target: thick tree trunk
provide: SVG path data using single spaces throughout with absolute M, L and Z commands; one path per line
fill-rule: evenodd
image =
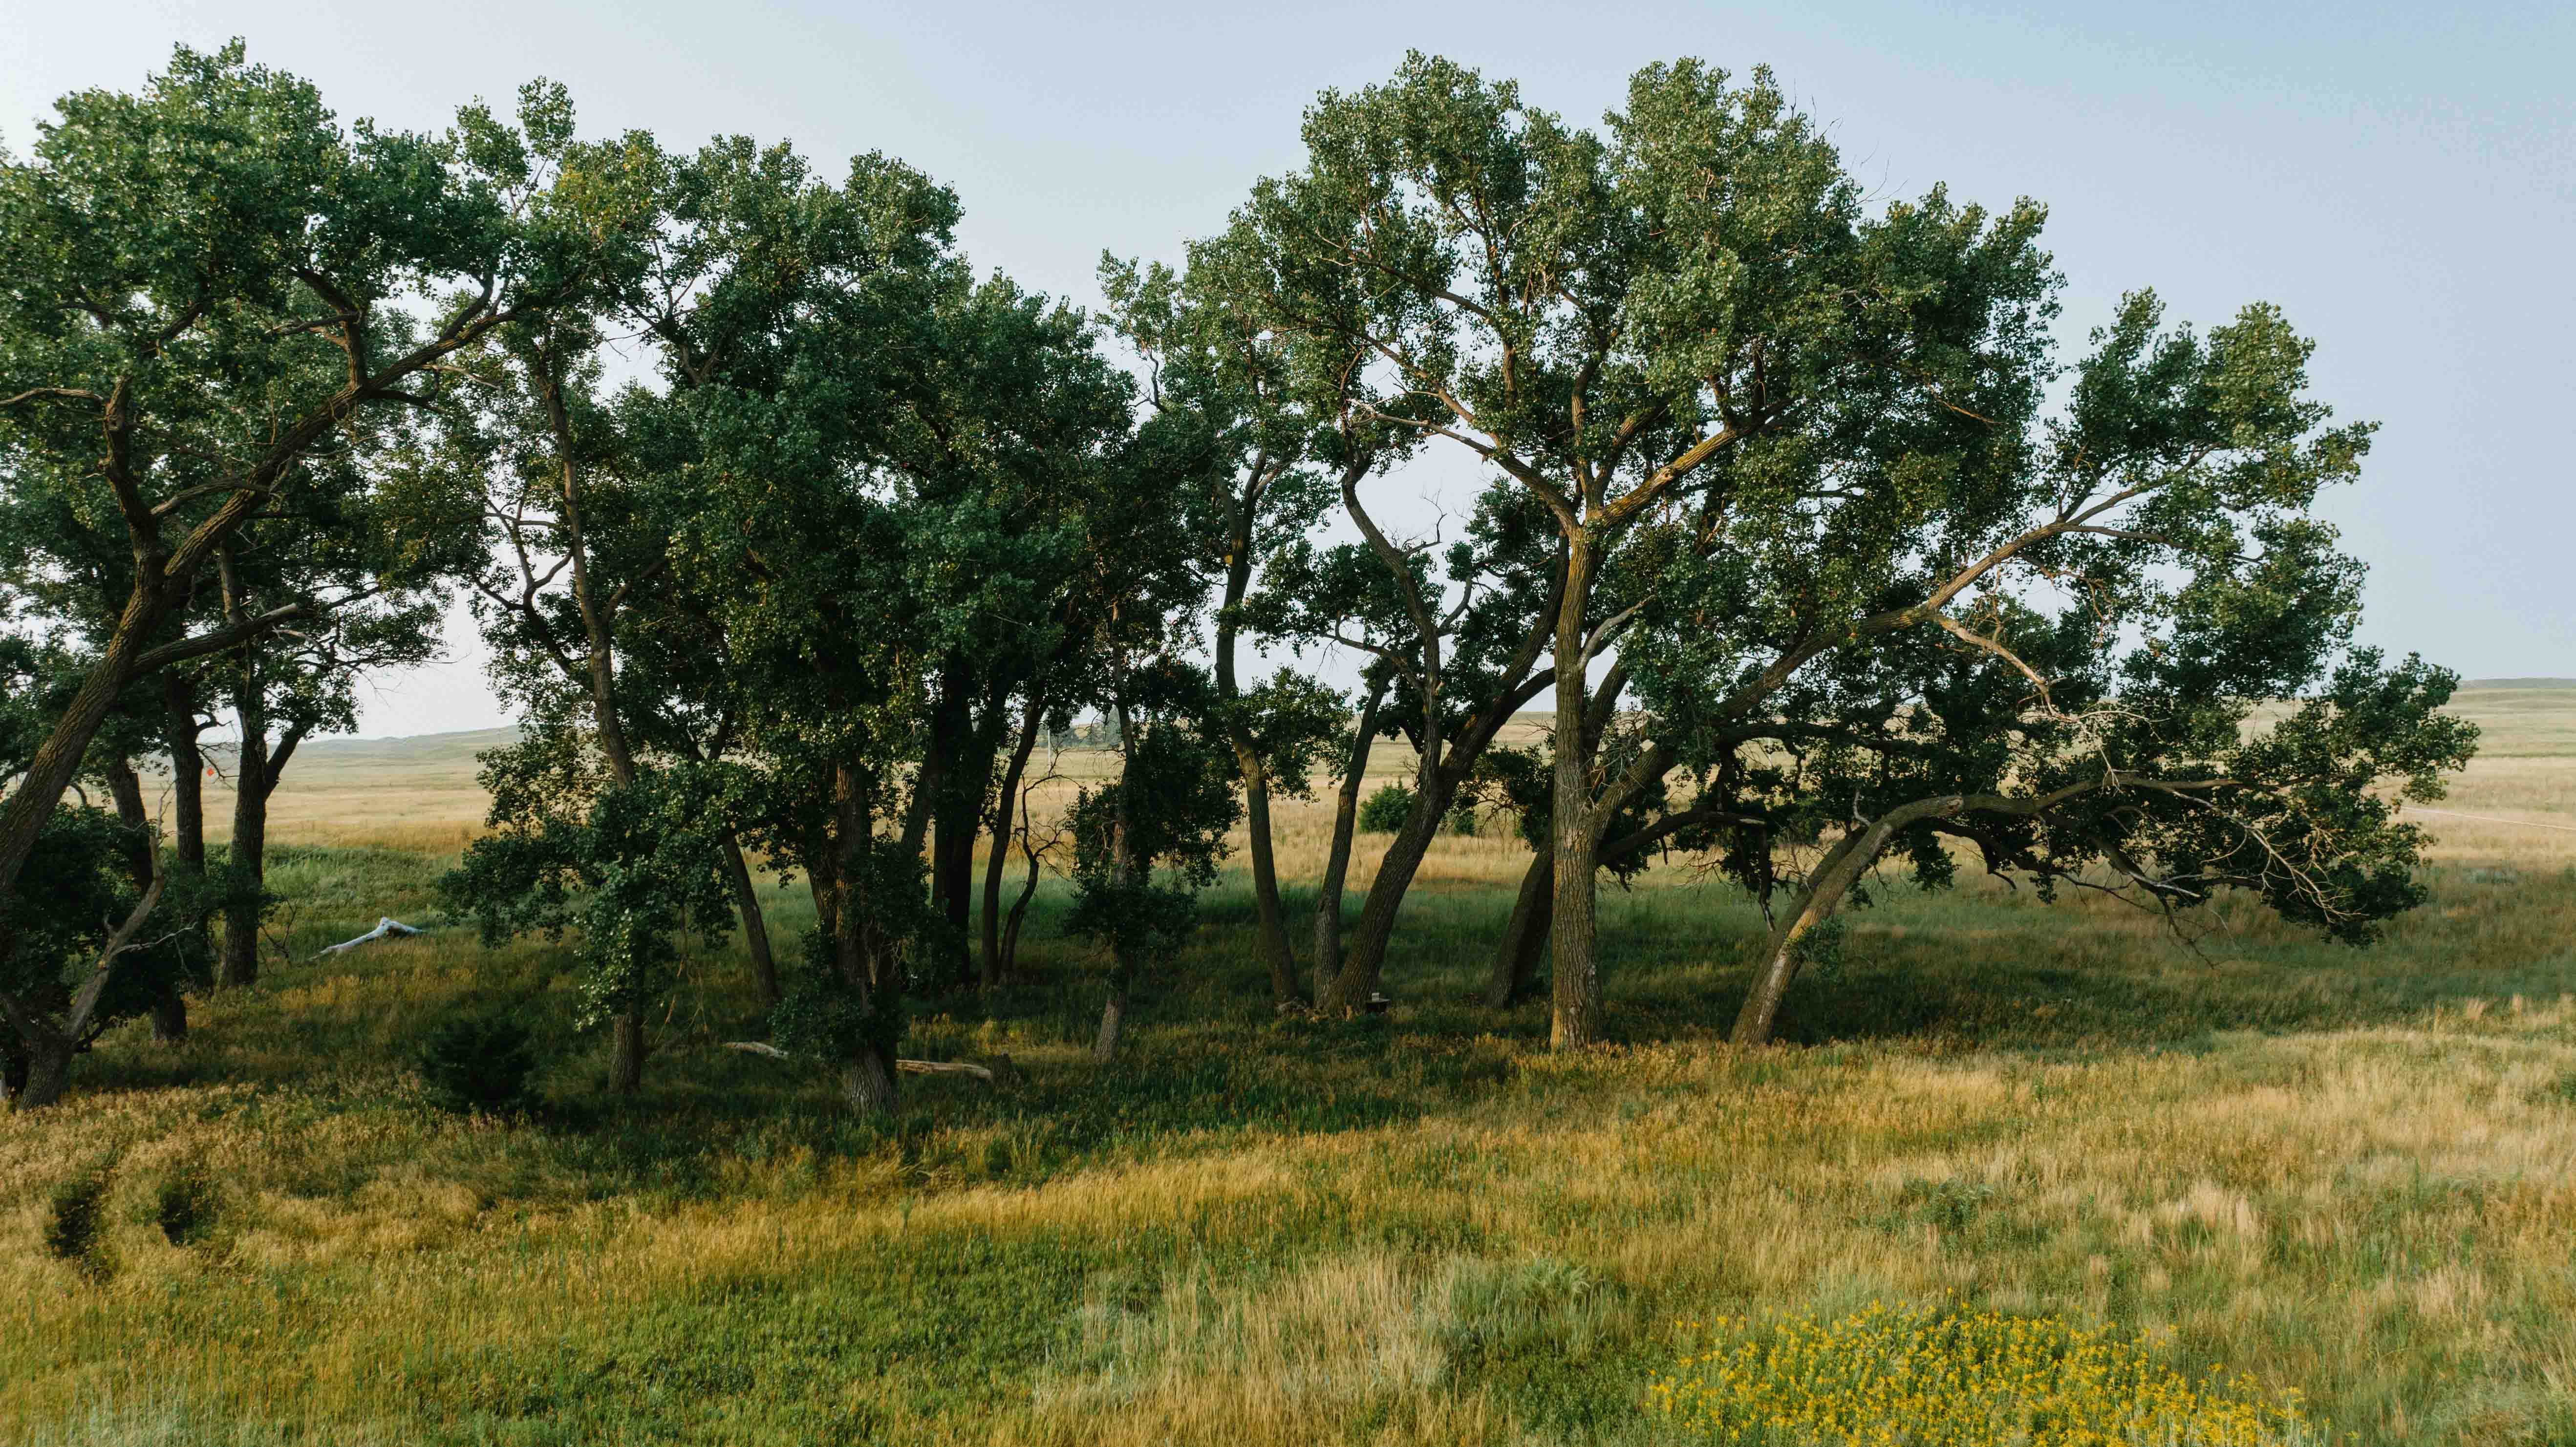
M 15 948 L 15 930 L 6 924 L 9 901 L 39 832 L 76 776 L 88 747 L 122 691 L 133 680 L 145 641 L 167 617 L 167 607 L 162 593 L 147 592 L 139 583 L 119 618 L 105 655 L 94 665 L 0 807 L 0 966 L 6 966 Z M 165 559 L 157 553 L 137 556 L 147 575 L 157 573 Z
M 728 830 L 721 840 L 721 859 L 735 899 L 756 984 L 765 1005 L 775 1007 L 781 999 L 781 987 L 757 887 L 737 837 Z
M 10 1092 L 9 1104 L 12 1110 L 22 1112 L 41 1108 L 58 1102 L 67 1087 L 75 1048 L 71 1039 L 66 1037 L 21 1041 L 25 1054 L 23 1083 Z
M 1583 623 L 1584 603 L 1590 594 L 1593 560 L 1589 537 L 1579 534 L 1567 540 L 1565 581 L 1559 601 L 1554 643 L 1556 693 L 1553 916 L 1549 938 L 1553 955 L 1551 1045 L 1559 1052 L 1587 1047 L 1602 1038 L 1602 1014 L 1595 917 L 1599 834 L 1590 764 L 1598 733 L 1587 721 L 1586 632 Z M 1615 707 L 1615 697 L 1602 706 Z
M 1484 1001 L 1491 1008 L 1507 1008 L 1526 997 L 1535 982 L 1538 963 L 1547 948 L 1552 919 L 1554 895 L 1554 859 L 1552 847 L 1537 849 L 1520 885 L 1511 917 L 1497 950 Z
M 615 1094 L 632 1095 L 639 1091 L 646 1050 L 642 1011 L 630 1003 L 622 1008 L 612 1022 L 612 1052 L 608 1088 Z
M 1366 764 L 1372 751 L 1385 688 L 1372 687 L 1359 714 L 1336 796 L 1333 830 L 1314 917 L 1315 970 L 1314 997 L 1320 1004 L 1339 974 L 1342 961 L 1343 900 Z
M 1115 974 L 1109 996 L 1106 1000 L 1091 1052 L 1094 1063 L 1107 1063 L 1114 1060 L 1122 1039 L 1129 1003 L 1129 987 L 1126 967 L 1121 965 Z
M 856 1112 L 867 1116 L 890 1113 L 897 1104 L 895 1077 L 885 1058 L 872 1050 L 862 1049 L 858 1057 L 845 1063 L 838 1074 L 843 1100 Z
M 1044 720 L 1044 700 L 1033 694 L 1025 709 L 1019 736 L 1006 767 L 995 809 L 995 827 L 986 865 L 980 921 L 980 974 L 983 987 L 990 990 L 1002 984 L 1004 973 L 1001 894 L 1014 835 L 1013 820 L 1020 807 L 1019 789 Z
M 235 805 L 229 858 L 224 927 L 217 979 L 222 988 L 241 988 L 256 983 L 259 969 L 259 928 L 263 908 L 265 829 L 271 777 L 264 688 L 247 660 L 235 700 L 240 736 L 235 783 Z

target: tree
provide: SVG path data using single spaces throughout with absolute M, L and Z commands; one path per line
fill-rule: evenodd
M 1259 256 L 1264 315 L 1315 354 L 1303 373 L 1348 424 L 1456 443 L 1519 484 L 1554 522 L 1563 554 L 1542 619 L 1555 691 L 1554 912 L 1555 1044 L 1578 1048 L 1600 1033 L 1592 905 L 1603 834 L 1666 761 L 1650 749 L 1616 777 L 1597 770 L 1594 714 L 1617 710 L 1625 679 L 1593 674 L 1635 623 L 1634 601 L 1605 612 L 1600 586 L 1636 530 L 1712 507 L 1711 492 L 1757 484 L 1805 441 L 1873 427 L 1878 416 L 2002 419 L 2007 438 L 2036 395 L 2035 359 L 2048 279 L 2035 206 L 1994 217 L 1934 195 L 1873 219 L 1830 146 L 1761 71 L 1742 89 L 1693 61 L 1641 70 L 1605 138 L 1523 105 L 1514 87 L 1417 54 L 1389 85 L 1322 97 L 1306 118 L 1307 170 L 1258 185 L 1237 224 Z
M 246 63 L 239 44 L 209 56 L 181 48 L 141 95 L 86 91 L 58 102 L 59 120 L 40 126 L 32 159 L 0 162 L 0 471 L 10 490 L 80 493 L 88 511 L 119 518 L 132 559 L 128 594 L 77 691 L 50 726 L 0 813 L 0 961 L 8 958 L 20 927 L 19 877 L 105 717 L 128 686 L 173 665 L 213 655 L 315 612 L 309 599 L 289 602 L 193 633 L 176 628 L 214 558 L 256 515 L 294 510 L 319 458 L 366 447 L 379 418 L 433 401 L 442 362 L 502 322 L 547 306 L 577 287 L 605 237 L 535 217 L 528 154 L 554 144 L 569 127 L 559 90 L 532 88 L 516 130 L 470 110 L 446 138 L 338 127 L 310 84 Z
M 843 186 L 818 183 L 793 151 L 725 140 L 672 167 L 667 239 L 640 289 L 674 394 L 683 398 L 695 458 L 686 474 L 701 498 L 671 549 L 674 576 L 706 597 L 744 680 L 743 748 L 763 761 L 758 840 L 803 869 L 816 904 L 818 930 L 790 974 L 775 1020 L 779 1044 L 829 1064 L 853 1107 L 873 1113 L 893 1106 L 907 956 L 925 924 L 919 832 L 879 833 L 901 814 L 901 792 L 938 638 L 926 629 L 907 565 L 922 562 L 881 470 L 888 410 L 918 378 L 920 332 L 941 287 L 957 284 L 949 249 L 956 199 L 909 168 L 874 155 L 856 159 Z
M 1767 1039 L 1811 933 L 1893 852 L 1927 885 L 1948 882 L 1957 843 L 1997 874 L 2125 892 L 2177 919 L 2229 889 L 2253 893 L 2283 916 L 2357 943 L 2422 896 L 2411 878 L 2421 838 L 2396 818 L 2400 798 L 2431 799 L 2474 747 L 2475 729 L 2440 714 L 2454 678 L 2413 659 L 2389 668 L 2375 652 L 2344 653 L 2358 614 L 2359 570 L 2309 510 L 2321 489 L 2357 478 L 2371 428 L 2340 424 L 2305 391 L 2311 345 L 2261 305 L 2207 336 L 2165 327 L 2153 296 L 2131 296 L 2076 371 L 2071 401 L 2030 457 L 1976 507 L 1907 484 L 1913 456 L 1845 459 L 1837 476 L 1800 478 L 1810 495 L 1836 494 L 1798 529 L 1748 514 L 1722 550 L 1672 549 L 1655 559 L 1653 595 L 1627 648 L 1662 747 L 1786 841 L 1811 840 L 1823 852 L 1795 877 L 1734 1032 L 1740 1043 Z M 1734 862 L 1748 884 L 1768 888 L 1769 848 Z M 2288 715 L 2256 730 L 2259 708 L 2293 699 Z
M 1072 812 L 1077 895 L 1071 928 L 1105 943 L 1112 957 L 1109 991 L 1091 1055 L 1103 1064 L 1116 1056 L 1131 1012 L 1133 990 L 1147 964 L 1177 948 L 1193 930 L 1196 894 L 1214 883 L 1226 833 L 1241 816 L 1229 783 L 1228 750 L 1190 720 L 1208 714 L 1207 681 L 1170 664 L 1130 671 L 1121 659 L 1111 681 L 1111 712 L 1118 725 L 1122 767 L 1116 783 L 1081 793 Z

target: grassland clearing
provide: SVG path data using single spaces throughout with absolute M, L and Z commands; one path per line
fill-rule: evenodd
M 1050 925 L 1063 896 L 1048 885 L 1014 991 L 919 1002 L 908 1055 L 1011 1054 L 1018 1084 L 915 1078 L 894 1121 L 854 1120 L 799 1071 L 711 1047 L 762 1029 L 731 940 L 700 941 L 637 1100 L 601 1095 L 596 1042 L 573 1036 L 570 949 L 536 940 L 486 952 L 461 928 L 316 962 L 311 951 L 389 914 L 418 922 L 478 807 L 451 765 L 404 775 L 353 750 L 300 761 L 276 807 L 286 955 L 256 990 L 211 998 L 178 1049 L 131 1025 L 86 1060 L 63 1107 L 0 1124 L 0 1256 L 21 1288 L 0 1299 L 0 1420 L 31 1442 L 1619 1442 L 1659 1440 L 1648 1384 L 1700 1345 L 1688 1322 L 1944 1300 L 2149 1336 L 2174 1370 L 2244 1372 L 2363 1443 L 2576 1443 L 2576 832 L 2440 816 L 2431 901 L 2364 953 L 2318 943 L 2244 908 L 2187 951 L 2150 914 L 2093 897 L 2044 906 L 1979 882 L 1929 897 L 1896 887 L 1854 920 L 1842 961 L 1799 985 L 1775 1049 L 1721 1045 L 1761 931 L 1751 904 L 1675 865 L 1603 900 L 1613 1048 L 1551 1058 L 1543 1005 L 1496 1013 L 1474 1003 L 1526 853 L 1501 829 L 1438 841 L 1398 933 L 1388 1015 L 1344 1022 L 1272 1019 L 1239 873 L 1210 897 L 1196 946 L 1149 982 L 1131 1055 L 1099 1068 L 1081 1051 L 1098 1004 L 1097 960 Z M 2576 688 L 2467 691 L 2488 743 L 2444 810 L 2576 826 Z M 546 1022 L 545 1108 L 515 1123 L 431 1110 L 407 1061 L 423 1021 L 480 1001 Z M 1320 804 L 1282 811 L 1282 876 L 1311 880 L 1325 821 Z M 48 1238 L 84 1191 L 95 1228 L 74 1250 Z M 782 946 L 812 918 L 795 888 L 771 897 Z

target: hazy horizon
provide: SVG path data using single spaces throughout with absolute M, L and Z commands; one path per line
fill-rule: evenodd
M 206 48 L 243 35 L 253 59 L 311 77 L 343 119 L 430 129 L 475 96 L 505 102 L 532 75 L 567 82 L 590 134 L 642 126 L 681 146 L 721 131 L 792 140 L 828 172 L 851 153 L 884 149 L 959 190 L 962 244 L 978 266 L 1090 305 L 1100 251 L 1176 260 L 1185 239 L 1214 230 L 1255 179 L 1299 164 L 1298 115 L 1317 90 L 1382 80 L 1412 47 L 1520 80 L 1530 101 L 1589 125 L 1616 102 L 1634 68 L 1687 53 L 1739 71 L 1767 61 L 1883 200 L 1947 182 L 1957 196 L 1998 205 L 2026 193 L 2051 206 L 2049 241 L 2068 280 L 2062 336 L 2072 348 L 2127 289 L 2154 286 L 2174 317 L 2208 327 L 2261 298 L 2317 339 L 2316 391 L 2341 414 L 2383 424 L 2364 481 L 2321 505 L 2371 571 L 2362 641 L 2494 680 L 2576 676 L 2559 556 L 2576 520 L 2567 464 L 2543 426 L 2576 378 L 2558 337 L 2576 320 L 2576 294 L 2552 277 L 2576 227 L 2563 73 L 2576 53 L 2576 9 L 2492 4 L 2467 15 L 2407 8 L 2155 5 L 2061 14 L 1983 3 L 1926 9 L 1845 1 L 1782 14 L 1680 4 L 1279 7 L 1228 14 L 1164 4 L 1105 19 L 1031 5 L 852 11 L 789 3 L 737 6 L 720 22 L 663 0 L 628 7 L 612 27 L 577 5 L 467 0 L 427 26 L 405 11 L 319 13 L 262 0 L 216 6 L 154 0 L 121 8 L 114 28 L 67 9 L 24 14 L 0 52 L 0 142 L 23 153 L 35 119 L 72 88 L 136 88 L 179 41 Z M 508 723 L 481 677 L 482 649 L 459 613 L 446 662 L 362 685 L 361 738 L 456 732 Z M 1467 471 L 1452 464 L 1380 482 L 1424 526 Z

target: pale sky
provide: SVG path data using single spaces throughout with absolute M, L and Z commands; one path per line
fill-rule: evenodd
M 2562 431 L 2576 390 L 2576 293 L 2567 276 L 2576 248 L 2576 5 L 1917 4 L 1816 0 L 1798 6 L 1457 4 L 1071 5 L 569 4 L 540 0 L 452 0 L 436 7 L 126 0 L 108 9 L 8 0 L 0 17 L 0 141 L 23 152 L 34 119 L 67 89 L 138 86 L 180 40 L 204 48 L 243 35 L 254 59 L 310 77 L 344 118 L 431 129 L 471 97 L 506 103 L 531 75 L 567 83 L 589 134 L 641 126 L 682 147 L 719 132 L 791 140 L 830 171 L 858 150 L 896 154 L 960 192 L 963 243 L 978 265 L 1088 304 L 1099 251 L 1176 260 L 1184 240 L 1214 230 L 1254 179 L 1298 164 L 1297 119 L 1316 90 L 1381 80 L 1414 47 L 1519 80 L 1531 102 L 1593 124 L 1640 65 L 1689 53 L 1737 71 L 1765 62 L 1834 133 L 1851 167 L 1882 196 L 1914 195 L 1935 182 L 1998 206 L 2026 193 L 2050 206 L 2049 242 L 2068 281 L 2066 336 L 2075 343 L 2127 288 L 2156 287 L 2177 319 L 2220 323 L 2247 300 L 2272 300 L 2320 344 L 2314 378 L 2339 413 L 2384 424 L 2364 482 L 2324 507 L 2371 569 L 2365 640 L 2426 655 L 2469 676 L 2576 675 L 2576 605 L 2568 597 L 2576 503 Z M 483 727 L 504 721 L 485 688 L 470 627 L 452 628 L 450 660 L 374 688 L 360 730 L 369 736 Z M 1387 482 L 1395 495 L 1435 494 L 1459 472 Z

